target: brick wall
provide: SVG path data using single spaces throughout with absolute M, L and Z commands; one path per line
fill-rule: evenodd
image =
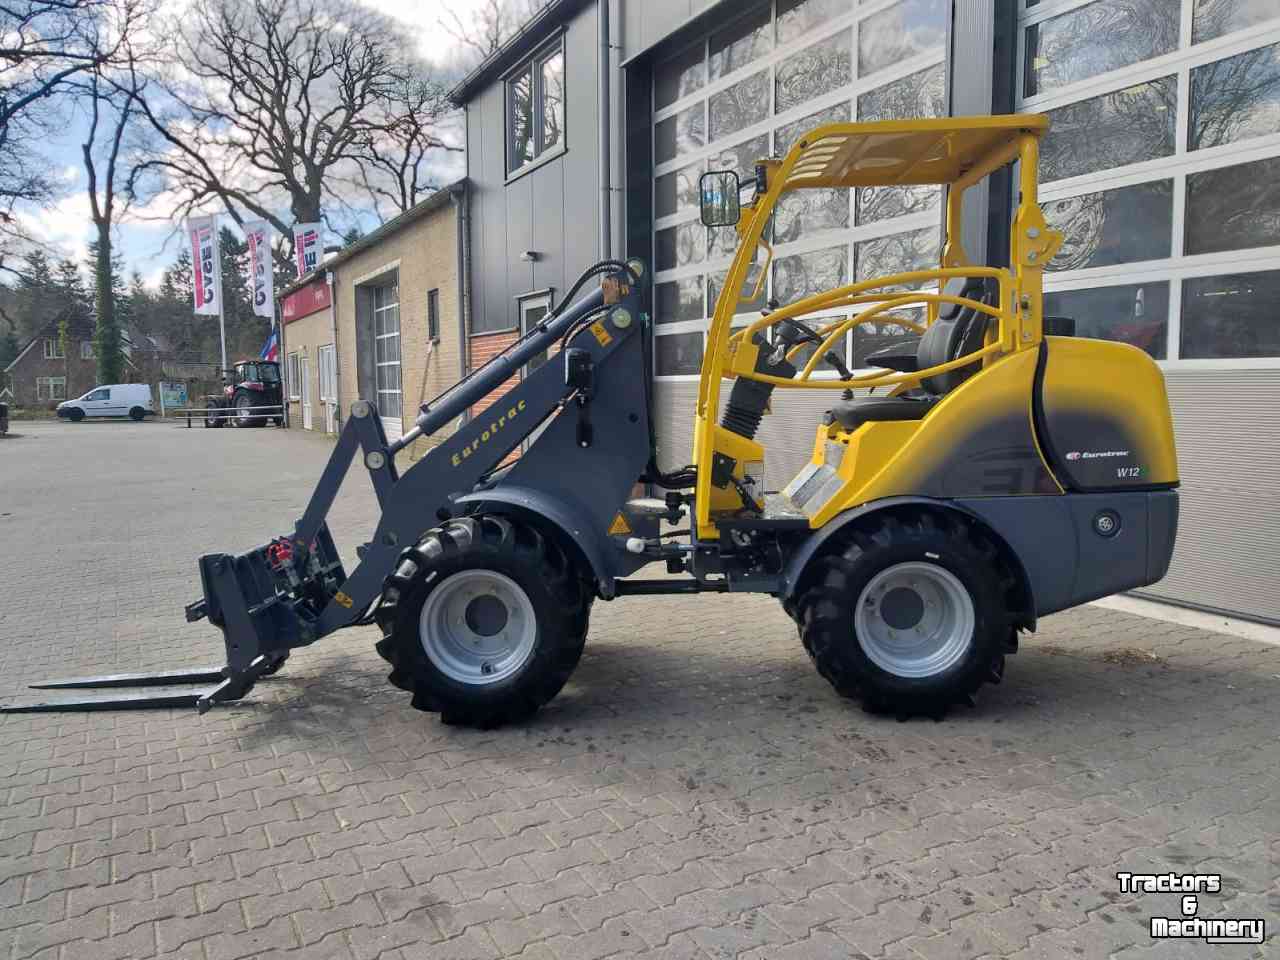
M 45 359 L 43 338 L 36 341 L 16 363 L 6 376 L 14 394 L 13 406 L 53 408 L 60 401 L 37 400 L 37 377 L 66 377 L 67 382 L 64 400 L 81 396 L 96 385 L 96 359 L 81 359 L 81 338 L 74 336 L 68 339 L 65 359 Z
M 288 363 L 287 356 L 295 353 L 308 359 L 307 383 L 312 411 L 312 430 L 324 432 L 326 425 L 325 410 L 319 396 L 319 347 L 333 343 L 330 312 L 326 308 L 285 324 L 285 342 L 281 354 L 282 376 L 287 376 Z M 303 429 L 301 392 L 298 400 L 290 400 L 288 387 L 285 396 L 289 412 L 289 428 Z
M 458 302 L 456 212 L 451 202 L 423 216 L 336 267 L 341 405 L 344 412 L 359 395 L 356 318 L 356 287 L 398 270 L 400 298 L 402 407 L 402 424 L 405 431 L 413 426 L 420 403 L 439 394 L 459 379 L 461 342 L 458 333 Z M 433 343 L 428 336 L 427 317 L 428 291 L 438 289 L 439 317 L 439 340 Z M 433 437 L 423 439 L 401 455 L 417 460 L 425 450 L 441 441 L 453 428 L 450 424 Z
M 470 338 L 470 370 L 475 370 L 509 347 L 518 337 L 518 331 L 512 330 L 503 332 L 475 335 Z M 519 376 L 515 375 L 502 384 L 488 396 L 472 406 L 471 415 L 475 416 L 493 404 L 519 382 Z

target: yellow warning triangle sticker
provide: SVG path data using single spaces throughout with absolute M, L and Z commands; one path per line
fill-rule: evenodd
M 632 530 L 622 513 L 618 513 L 609 528 L 608 535 L 619 535 L 630 534 Z

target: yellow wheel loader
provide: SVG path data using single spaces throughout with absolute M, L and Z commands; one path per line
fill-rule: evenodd
M 210 554 L 199 559 L 203 597 L 186 608 L 189 620 L 207 618 L 224 633 L 227 664 L 206 670 L 51 681 L 43 687 L 127 689 L 125 693 L 9 705 L 10 710 L 102 709 L 232 701 L 282 666 L 290 651 L 348 625 L 377 624 L 392 683 L 447 722 L 489 727 L 526 718 L 557 694 L 579 661 L 593 601 L 631 595 L 756 592 L 779 597 L 818 670 L 840 692 L 879 712 L 939 717 L 1003 675 L 1005 658 L 1040 616 L 1161 579 L 1169 564 L 1176 534 L 1178 477 L 1169 407 L 1160 370 L 1147 354 L 1126 344 L 1074 338 L 1071 319 L 1043 316 L 1041 275 L 1063 238 L 1047 226 L 1037 203 L 1037 151 L 1047 118 L 1032 115 L 830 124 L 813 129 L 783 157 L 763 160 L 745 186 L 733 171 L 708 172 L 700 182 L 702 223 L 737 230 L 738 247 L 710 322 L 698 390 L 692 464 L 672 472 L 658 469 L 651 413 L 652 331 L 644 262 L 603 261 L 585 272 L 560 308 L 499 356 L 422 408 L 415 429 L 389 443 L 373 403 L 357 400 L 316 490 L 293 529 L 244 554 Z M 772 257 L 767 231 L 780 201 L 794 191 L 908 187 L 944 185 L 946 238 L 939 266 L 867 279 L 757 311 Z M 966 190 L 1009 164 L 1017 164 L 1018 200 L 1007 267 L 970 263 L 958 237 Z M 812 456 L 780 491 L 765 491 L 760 423 L 788 390 L 827 390 L 829 409 L 813 426 Z M 348 574 L 323 520 L 355 456 L 368 472 L 383 512 Z M 522 381 L 400 473 L 395 452 L 453 423 L 524 368 Z M 863 324 L 911 331 L 850 371 L 844 344 Z M 652 563 L 665 563 L 668 577 L 642 580 L 634 575 Z M 176 682 L 213 684 L 205 690 L 174 693 Z M 662 496 L 633 497 L 638 481 Z

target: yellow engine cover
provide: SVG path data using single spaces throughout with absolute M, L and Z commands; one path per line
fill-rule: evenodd
M 1038 396 L 1037 418 L 1047 457 L 1065 487 L 1085 492 L 1176 485 L 1179 479 L 1172 420 L 1163 375 L 1156 362 L 1146 352 L 1127 344 L 1071 337 L 1046 337 L 1045 360 Z

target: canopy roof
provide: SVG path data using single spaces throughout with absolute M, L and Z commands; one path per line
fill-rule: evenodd
M 786 188 L 875 186 L 898 184 L 948 184 L 956 181 L 986 159 L 1016 143 L 1022 133 L 1042 134 L 1050 126 L 1046 115 L 1027 114 L 826 124 L 816 128 L 796 144 L 800 154 L 786 181 Z

